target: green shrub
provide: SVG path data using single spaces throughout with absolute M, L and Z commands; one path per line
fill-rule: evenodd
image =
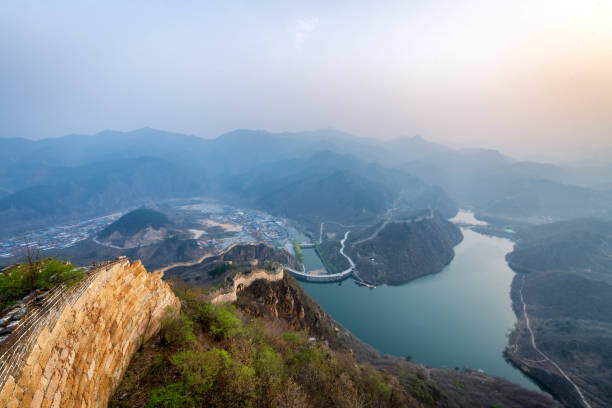
M 229 264 L 222 264 L 209 271 L 208 274 L 211 277 L 216 277 L 221 275 L 230 270 L 236 269 L 235 265 Z
M 283 339 L 289 344 L 293 346 L 303 345 L 305 341 L 304 336 L 303 336 L 298 333 L 288 332 L 287 332 L 283 334 Z
M 389 383 L 382 378 L 379 373 L 372 368 L 369 368 L 369 380 L 367 383 L 369 390 L 369 394 L 373 396 L 377 400 L 383 401 L 387 401 L 391 398 L 392 388 Z
M 299 244 L 295 239 L 293 242 L 294 249 L 296 256 L 300 263 L 303 263 L 304 261 L 304 256 L 301 248 Z
M 324 354 L 320 346 L 313 344 L 309 344 L 306 339 L 306 336 L 302 333 L 294 333 L 288 332 L 283 334 L 283 338 L 287 346 L 288 346 L 284 352 L 285 360 L 290 364 L 306 365 L 311 363 L 318 367 L 323 360 Z
M 29 259 L 26 263 L 15 264 L 4 271 L 0 274 L 0 310 L 20 299 L 32 291 L 38 289 L 50 289 L 61 284 L 72 286 L 77 284 L 85 277 L 85 272 L 81 269 L 76 267 L 72 264 L 51 258 L 40 260 Z
M 175 354 L 170 358 L 171 363 L 180 370 L 182 377 L 185 393 L 191 398 L 199 402 L 204 406 L 219 407 L 245 407 L 254 406 L 256 379 L 254 369 L 238 361 L 233 360 L 228 352 L 222 349 L 214 348 L 206 352 L 196 351 L 182 351 Z
M 193 330 L 193 321 L 183 314 L 176 314 L 172 308 L 166 309 L 166 315 L 163 320 L 160 331 L 161 338 L 163 345 L 185 345 L 194 341 L 195 337 Z
M 205 394 L 211 390 L 215 379 L 219 374 L 219 372 L 229 367 L 231 363 L 231 359 L 229 355 L 225 350 L 214 348 L 208 352 L 182 351 L 175 354 L 170 358 L 171 363 L 180 369 L 186 386 L 196 394 Z
M 235 315 L 236 311 L 234 306 L 230 304 L 211 305 L 213 304 L 196 304 L 193 318 L 206 329 L 217 339 L 230 339 L 243 332 L 243 325 L 241 320 Z
M 454 389 L 457 391 L 463 391 L 464 389 L 464 385 L 461 381 L 457 380 L 456 380 L 454 384 Z
M 80 282 L 84 276 L 83 270 L 74 266 L 74 265 L 55 259 L 49 259 L 44 262 L 44 266 L 38 277 L 38 283 L 42 289 L 49 289 L 60 284 L 64 284 L 68 286 L 73 286 Z
M 226 305 L 221 305 L 214 308 L 215 312 L 215 319 L 211 322 L 210 329 L 211 333 L 217 338 L 222 338 L 226 339 L 231 338 L 242 332 L 242 321 L 233 314 L 234 309 L 232 305 L 228 304 Z
M 302 364 L 306 364 L 313 363 L 318 366 L 323 360 L 323 352 L 319 347 L 307 345 L 303 346 L 295 357 L 296 362 Z
M 259 376 L 266 377 L 281 376 L 283 369 L 283 361 L 282 356 L 269 346 L 264 346 L 255 353 L 254 366 L 256 372 Z
M 152 391 L 151 396 L 147 404 L 147 408 L 195 408 L 196 404 L 194 399 L 190 396 L 181 383 L 176 383 L 158 388 Z

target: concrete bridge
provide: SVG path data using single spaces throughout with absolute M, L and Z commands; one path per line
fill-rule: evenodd
M 313 243 L 307 242 L 298 243 L 301 248 L 315 248 L 315 244 Z

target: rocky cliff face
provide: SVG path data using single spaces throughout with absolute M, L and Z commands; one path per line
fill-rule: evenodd
M 250 316 L 282 321 L 286 323 L 294 330 L 307 330 L 312 334 L 320 338 L 343 348 L 347 348 L 346 344 L 337 341 L 336 331 L 340 325 L 336 324 L 314 300 L 308 296 L 290 274 L 285 273 L 282 280 L 271 282 L 260 280 L 254 282 L 247 288 L 237 294 L 237 305 Z
M 93 267 L 83 282 L 74 288 L 58 287 L 46 293 L 31 296 L 18 306 L 19 311 L 11 312 L 20 317 L 9 335 L 0 345 L 0 407 L 105 407 L 136 349 L 148 338 L 159 330 L 161 320 L 168 306 L 178 309 L 181 305 L 167 284 L 162 281 L 161 274 L 149 274 L 138 260 L 132 264 L 125 258 Z

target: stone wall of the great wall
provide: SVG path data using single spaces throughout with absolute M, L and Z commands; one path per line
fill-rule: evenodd
M 280 266 L 273 271 L 268 271 L 264 269 L 259 269 L 255 268 L 246 273 L 240 273 L 233 277 L 231 285 L 226 288 L 219 289 L 210 294 L 210 302 L 214 304 L 229 302 L 235 302 L 237 299 L 237 293 L 244 288 L 248 287 L 257 280 L 265 280 L 271 282 L 282 280 L 284 275 L 284 268 Z
M 44 296 L 33 297 L 22 305 L 21 319 L 10 335 L 0 346 L 0 407 L 105 407 L 108 401 L 130 361 L 132 355 L 143 341 L 156 333 L 168 305 L 178 310 L 180 303 L 166 283 L 161 280 L 162 273 L 149 274 L 138 260 L 132 264 L 123 258 L 92 269 L 81 284 L 72 288 L 59 287 L 49 292 Z

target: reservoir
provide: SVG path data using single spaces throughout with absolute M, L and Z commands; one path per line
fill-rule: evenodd
M 302 286 L 329 314 L 357 336 L 383 353 L 399 356 L 410 356 L 414 361 L 436 367 L 481 369 L 488 374 L 501 377 L 530 389 L 539 390 L 537 386 L 503 359 L 502 353 L 507 343 L 507 335 L 515 325 L 516 318 L 511 306 L 510 287 L 514 274 L 505 261 L 505 255 L 513 249 L 513 243 L 507 239 L 483 235 L 463 228 L 464 239 L 455 249 L 455 259 L 439 273 L 421 278 L 400 286 L 381 285 L 374 289 L 357 286 L 352 280 L 326 284 L 301 282 Z M 306 270 L 320 269 L 320 258 L 305 253 Z M 463 222 L 470 217 L 463 213 Z

